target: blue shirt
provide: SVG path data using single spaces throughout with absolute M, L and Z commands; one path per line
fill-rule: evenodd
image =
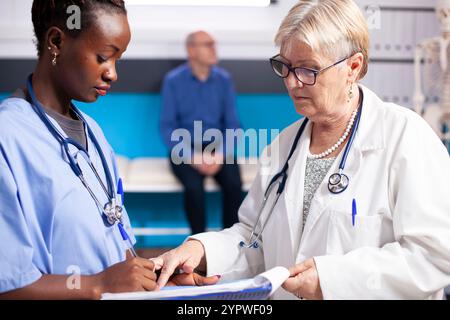
M 190 132 L 192 139 L 191 147 L 194 143 L 194 121 L 202 121 L 202 127 L 201 136 L 207 129 L 217 129 L 221 131 L 223 135 L 225 146 L 225 130 L 241 128 L 238 120 L 235 103 L 236 96 L 232 80 L 228 72 L 216 66 L 212 67 L 209 77 L 205 81 L 201 81 L 193 74 L 188 62 L 171 71 L 167 74 L 163 82 L 162 93 L 162 111 L 160 125 L 161 134 L 167 147 L 171 149 L 181 141 L 171 141 L 172 132 L 176 129 L 183 128 Z M 203 141 L 203 144 L 207 144 L 211 141 Z
M 0 293 L 23 287 L 35 282 L 44 274 L 68 274 L 79 273 L 85 275 L 98 273 L 112 265 L 125 259 L 126 246 L 116 225 L 110 226 L 105 225 L 100 211 L 87 190 L 71 169 L 59 143 L 52 135 L 27 101 L 19 98 L 9 98 L 0 104 L 0 230 L 1 234 L 0 249 Z M 114 154 L 100 128 L 92 118 L 84 116 L 98 141 L 107 161 L 111 175 L 117 184 L 118 175 Z M 88 183 L 101 203 L 107 203 L 107 198 L 94 174 L 80 156 L 79 164 Z M 105 186 L 106 180 L 100 157 L 89 136 L 87 136 L 88 153 Z M 124 210 L 124 223 L 127 231 L 133 239 L 127 214 Z M 55 120 L 51 119 L 56 128 L 65 136 L 64 132 Z

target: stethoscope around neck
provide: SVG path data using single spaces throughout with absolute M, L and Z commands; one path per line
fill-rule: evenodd
M 27 80 L 27 87 L 28 93 L 31 99 L 31 104 L 34 110 L 53 136 L 61 145 L 70 165 L 71 169 L 80 180 L 104 215 L 108 224 L 112 226 L 117 222 L 121 222 L 123 209 L 116 200 L 113 181 L 106 159 L 98 141 L 93 133 L 91 129 L 79 110 L 71 103 L 71 108 L 76 115 L 87 129 L 88 135 L 95 147 L 100 157 L 102 165 L 104 169 L 107 185 L 104 184 L 93 164 L 86 149 L 73 139 L 64 137 L 50 120 L 41 104 L 36 97 L 32 85 L 32 73 Z M 88 184 L 78 163 L 78 155 L 81 154 L 93 172 L 109 201 L 103 206 Z M 73 155 L 70 151 L 69 145 L 74 146 L 78 151 Z
M 264 194 L 263 201 L 258 213 L 257 219 L 253 227 L 248 243 L 240 241 L 239 246 L 245 248 L 258 248 L 259 246 L 258 242 L 273 212 L 273 210 L 281 194 L 284 191 L 288 176 L 287 172 L 289 168 L 289 162 L 297 146 L 299 140 L 309 120 L 308 118 L 305 118 L 296 135 L 285 163 L 280 172 L 273 176 L 268 185 Z M 349 184 L 349 177 L 343 173 L 348 154 L 351 147 L 358 128 L 362 110 L 362 100 L 363 102 L 362 92 L 360 91 L 361 95 L 361 99 L 358 107 L 358 111 L 355 120 L 348 142 L 344 150 L 339 166 L 339 172 L 331 174 L 328 180 L 328 190 L 333 194 L 339 194 L 345 191 Z M 274 201 L 272 203 L 268 212 L 268 215 L 259 233 L 256 233 L 256 229 L 261 219 L 262 212 L 264 211 L 268 199 L 272 190 L 276 185 L 277 180 L 279 182 Z

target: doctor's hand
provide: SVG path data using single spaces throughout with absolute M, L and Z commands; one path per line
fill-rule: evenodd
M 173 275 L 167 283 L 166 286 L 200 286 L 211 285 L 215 284 L 220 280 L 220 276 L 218 275 L 207 277 L 202 276 L 197 273 L 182 273 L 177 275 Z
M 188 240 L 180 246 L 161 255 L 155 258 L 151 259 L 154 262 L 155 270 L 161 270 L 160 275 L 157 281 L 158 288 L 161 288 L 165 286 L 176 269 L 181 268 L 185 274 L 192 274 L 196 268 L 200 271 L 206 271 L 205 252 L 202 243 L 196 240 Z M 178 279 L 175 276 L 174 279 Z
M 156 275 L 154 271 L 154 263 L 148 259 L 129 257 L 124 261 L 116 264 L 93 276 L 97 287 L 101 293 L 109 292 L 110 293 L 141 291 L 151 291 L 156 289 Z
M 320 285 L 318 274 L 314 260 L 312 258 L 307 260 L 302 263 L 289 268 L 290 273 L 290 277 L 283 283 L 282 287 L 286 290 L 292 293 L 298 297 L 298 298 L 302 298 L 314 300 L 323 300 L 323 297 Z

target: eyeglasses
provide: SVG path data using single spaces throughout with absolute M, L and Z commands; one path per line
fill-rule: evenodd
M 350 57 L 346 57 L 330 65 L 319 70 L 309 68 L 301 67 L 291 67 L 285 63 L 277 59 L 281 55 L 278 54 L 269 59 L 272 68 L 276 75 L 284 79 L 288 77 L 290 72 L 294 74 L 298 81 L 302 82 L 305 85 L 313 85 L 316 83 L 316 79 L 319 74 L 332 67 L 340 63 L 349 58 Z

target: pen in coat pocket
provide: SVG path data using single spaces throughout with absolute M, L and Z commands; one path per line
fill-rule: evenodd
M 354 198 L 352 201 L 352 226 L 356 225 L 355 224 L 355 217 L 357 214 L 356 200 Z

